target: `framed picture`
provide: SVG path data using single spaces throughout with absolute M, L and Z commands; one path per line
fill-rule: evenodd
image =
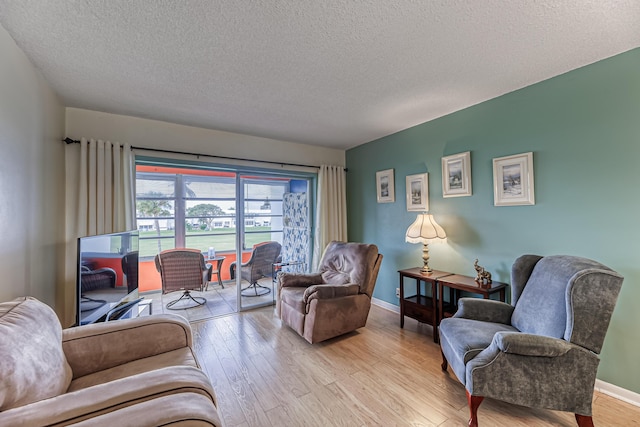
M 494 201 L 494 206 L 535 205 L 534 192 L 533 152 L 526 153 L 493 159 Z
M 394 179 L 394 169 L 389 169 L 385 170 L 376 172 L 376 178 L 377 200 L 378 203 L 386 203 L 395 202 Z
M 451 197 L 472 196 L 470 152 L 466 152 L 453 155 L 442 158 L 442 175 L 443 197 L 447 198 Z
M 428 194 L 428 173 L 421 174 L 412 175 L 406 176 L 406 197 L 407 211 L 429 211 Z

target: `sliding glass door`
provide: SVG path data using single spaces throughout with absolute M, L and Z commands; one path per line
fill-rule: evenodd
M 137 222 L 140 231 L 141 293 L 161 290 L 159 275 L 154 270 L 153 259 L 161 250 L 184 247 L 200 250 L 215 271 L 209 287 L 216 292 L 210 299 L 214 302 L 219 296 L 236 310 L 273 304 L 275 300 L 274 274 L 283 269 L 291 269 L 294 264 L 302 272 L 308 265 L 310 242 L 310 205 L 296 205 L 295 215 L 285 215 L 287 200 L 307 200 L 312 176 L 222 170 L 213 168 L 201 169 L 140 164 L 137 168 L 136 194 Z M 211 315 L 225 314 L 224 304 L 217 304 Z M 301 224 L 301 217 L 306 228 L 291 232 L 292 226 Z

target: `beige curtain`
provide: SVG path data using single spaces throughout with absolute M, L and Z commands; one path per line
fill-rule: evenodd
M 83 236 L 130 230 L 135 228 L 135 164 L 130 145 L 83 138 L 80 144 L 68 144 L 65 148 L 66 189 L 65 212 L 65 252 L 63 304 L 61 320 L 64 326 L 71 326 L 75 318 L 75 309 L 77 264 L 77 238 Z
M 319 265 L 323 252 L 328 243 L 333 240 L 342 241 L 347 241 L 346 192 L 346 173 L 344 168 L 340 166 L 321 165 L 318 176 L 318 189 L 315 220 L 315 229 L 313 259 L 313 270 L 316 270 Z
M 134 158 L 129 143 L 121 147 L 120 143 L 107 141 L 82 138 L 80 143 L 79 174 L 77 185 L 78 190 L 77 221 L 77 236 L 109 233 L 129 230 L 135 228 L 134 189 Z

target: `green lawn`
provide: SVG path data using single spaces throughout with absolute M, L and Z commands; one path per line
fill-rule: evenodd
M 209 247 L 214 247 L 217 252 L 222 252 L 235 251 L 236 232 L 236 228 L 222 228 L 211 231 L 195 231 L 187 232 L 186 241 L 186 246 L 190 248 L 199 249 L 203 252 L 207 252 Z M 139 246 L 140 257 L 149 257 L 154 256 L 159 252 L 158 241 L 160 241 L 161 250 L 171 249 L 175 247 L 174 230 L 166 230 L 160 232 L 161 238 L 158 240 L 156 231 L 141 231 Z M 282 232 L 278 231 L 273 235 L 270 227 L 250 227 L 245 230 L 245 247 L 250 248 L 255 244 L 274 239 L 281 240 Z

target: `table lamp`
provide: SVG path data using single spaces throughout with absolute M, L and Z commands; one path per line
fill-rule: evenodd
M 446 234 L 443 228 L 437 224 L 432 214 L 422 213 L 417 215 L 415 222 L 408 227 L 406 234 L 406 242 L 423 244 L 423 266 L 420 271 L 423 273 L 429 273 L 433 271 L 428 264 L 429 258 L 428 243 L 433 240 L 440 239 L 446 239 Z

